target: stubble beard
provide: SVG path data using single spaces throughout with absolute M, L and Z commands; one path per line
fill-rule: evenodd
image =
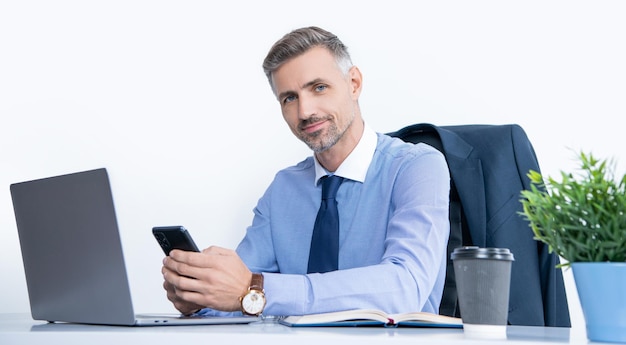
M 304 127 L 306 124 L 318 122 L 324 120 L 329 120 L 330 122 L 326 132 L 322 129 L 312 133 L 305 133 L 301 131 L 299 133 L 300 138 L 313 152 L 318 153 L 326 151 L 333 146 L 340 140 L 351 125 L 354 119 L 354 114 L 344 128 L 339 129 L 336 123 L 330 115 L 325 118 L 317 117 L 312 117 L 302 122 L 300 127 Z

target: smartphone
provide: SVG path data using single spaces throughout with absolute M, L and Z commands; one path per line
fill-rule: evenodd
M 169 253 L 172 249 L 176 249 L 199 252 L 200 251 L 193 240 L 187 229 L 182 226 L 161 226 L 159 227 L 153 227 L 152 230 L 154 236 L 165 254 L 165 255 L 169 255 Z

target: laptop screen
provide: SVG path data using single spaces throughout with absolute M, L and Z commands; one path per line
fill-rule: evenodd
M 107 171 L 104 168 L 19 183 L 10 186 L 25 271 L 32 316 L 36 320 L 115 324 L 132 324 L 134 320 L 131 298 L 111 190 Z

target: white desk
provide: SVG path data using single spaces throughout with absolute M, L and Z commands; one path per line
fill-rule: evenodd
M 0 314 L 0 345 L 23 344 L 84 344 L 97 345 L 148 344 L 152 345 L 167 344 L 209 344 L 232 345 L 246 344 L 279 345 L 285 344 L 292 345 L 330 345 L 335 344 L 348 345 L 357 344 L 361 345 L 372 344 L 380 345 L 389 344 L 498 344 L 503 343 L 526 344 L 551 343 L 572 344 L 588 344 L 585 333 L 573 329 L 565 328 L 509 326 L 507 330 L 507 339 L 493 340 L 466 337 L 462 329 L 357 327 L 313 328 L 291 328 L 268 321 L 245 325 L 181 326 L 149 327 L 98 326 L 69 324 L 52 324 L 32 320 L 28 314 Z

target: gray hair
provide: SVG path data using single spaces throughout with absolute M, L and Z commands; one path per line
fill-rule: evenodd
M 352 66 L 352 62 L 346 46 L 341 42 L 337 36 L 327 31 L 317 27 L 312 26 L 294 30 L 284 36 L 273 45 L 263 62 L 263 69 L 274 92 L 275 92 L 274 85 L 272 81 L 272 74 L 287 61 L 304 53 L 313 47 L 318 46 L 324 47 L 334 56 L 341 71 L 346 75 Z

